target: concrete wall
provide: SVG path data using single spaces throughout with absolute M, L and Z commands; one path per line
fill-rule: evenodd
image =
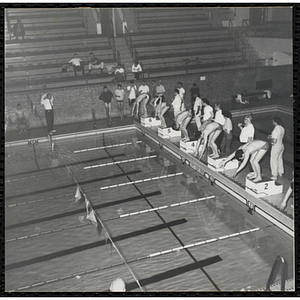
M 190 107 L 190 94 L 189 90 L 194 82 L 200 87 L 201 97 L 205 97 L 209 99 L 212 104 L 218 102 L 230 102 L 232 94 L 241 93 L 244 88 L 249 92 L 255 91 L 256 85 L 256 81 L 273 79 L 273 85 L 272 92 L 280 95 L 292 93 L 292 66 L 280 66 L 276 67 L 271 67 L 251 68 L 210 73 L 201 75 L 206 77 L 206 80 L 200 82 L 200 75 L 179 76 L 167 78 L 162 78 L 163 84 L 166 90 L 166 100 L 170 103 L 174 97 L 174 89 L 178 81 L 182 81 L 186 92 L 186 107 Z M 66 124 L 81 121 L 92 120 L 92 109 L 95 110 L 97 119 L 105 119 L 105 108 L 103 102 L 98 99 L 103 87 L 98 85 L 75 88 L 67 88 L 48 91 L 54 96 L 55 120 L 55 124 Z M 10 110 L 15 108 L 17 103 L 21 103 L 23 107 L 29 111 L 30 107 L 28 104 L 26 94 L 7 94 L 5 97 L 5 109 Z M 44 120 L 44 113 L 40 103 L 39 93 L 32 92 L 29 95 Z M 32 115 L 30 117 L 31 127 L 38 127 L 42 124 L 39 119 Z M 112 101 L 112 116 L 119 117 L 116 101 Z M 115 91 L 116 83 L 106 84 L 110 90 Z M 128 115 L 130 111 L 126 97 L 125 106 L 125 111 Z M 151 85 L 151 80 L 147 80 L 147 84 Z M 126 90 L 127 84 L 123 84 L 124 89 Z M 141 85 L 138 81 L 137 86 Z

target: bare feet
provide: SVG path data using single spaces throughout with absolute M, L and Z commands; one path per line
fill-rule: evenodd
M 215 159 L 220 157 L 220 155 L 216 154 L 218 155 L 214 155 L 210 157 Z
M 255 183 L 262 181 L 262 180 L 261 176 L 256 177 L 253 181 Z
M 255 173 L 253 172 L 249 172 L 251 173 L 248 173 L 246 177 L 249 179 L 254 178 L 255 178 Z

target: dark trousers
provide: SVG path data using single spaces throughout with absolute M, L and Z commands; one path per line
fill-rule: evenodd
M 45 110 L 45 115 L 47 126 L 48 133 L 50 133 L 53 129 L 54 118 L 54 114 L 53 110 Z
M 82 71 L 83 76 L 84 74 L 84 65 L 79 65 L 81 66 L 73 66 L 73 71 L 74 69 L 75 76 L 77 76 L 77 71 Z
M 231 145 L 233 137 L 232 132 L 231 132 L 228 134 L 227 132 L 223 131 L 223 138 L 221 144 L 221 152 L 227 155 L 230 155 L 231 153 Z

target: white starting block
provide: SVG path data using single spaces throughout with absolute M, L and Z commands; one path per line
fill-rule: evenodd
M 221 166 L 226 159 L 227 157 L 212 158 L 208 156 L 207 163 L 208 161 L 208 167 L 212 170 L 216 171 L 217 172 L 229 170 L 238 168 L 239 165 L 237 160 L 235 159 L 228 162 L 226 164 L 224 168 L 221 168 Z
M 142 116 L 141 121 L 141 125 L 146 126 L 144 127 L 160 126 L 161 124 L 161 120 L 157 120 L 157 119 L 152 117 L 148 117 L 144 118 Z
M 158 136 L 159 136 L 166 139 L 167 138 L 177 137 L 181 137 L 181 133 L 180 129 L 179 131 L 174 130 L 170 127 L 166 128 L 158 127 Z
M 186 153 L 190 153 L 190 154 L 194 153 L 196 148 L 197 140 L 191 141 L 184 141 L 180 140 L 180 150 L 181 150 Z
M 250 194 L 256 197 L 264 197 L 279 194 L 283 192 L 283 186 L 275 182 L 275 180 L 271 180 L 269 177 L 263 176 L 261 181 L 257 183 L 255 183 L 251 180 L 247 178 L 246 179 L 245 190 Z

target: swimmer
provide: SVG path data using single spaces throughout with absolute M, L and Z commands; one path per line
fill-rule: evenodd
M 175 123 L 171 127 L 175 130 L 181 130 L 181 132 L 183 136 L 182 141 L 190 141 L 189 135 L 188 134 L 187 127 L 190 122 L 192 118 L 192 115 L 191 110 L 187 110 L 180 112 L 176 115 L 175 119 Z
M 142 110 L 141 108 L 142 113 L 142 117 L 144 117 L 144 118 L 148 116 L 147 111 L 146 105 L 147 105 L 150 98 L 151 97 L 147 94 L 140 94 L 136 99 L 133 105 L 132 110 L 132 117 L 134 114 L 135 109 L 136 111 L 136 118 L 138 118 L 139 111 L 140 109 L 140 105 L 142 105 Z
M 168 106 L 161 96 L 158 96 L 151 100 L 151 104 L 155 107 L 155 117 L 161 120 L 161 128 L 167 128 L 166 122 L 164 118 L 164 114 L 168 111 L 170 107 Z
M 222 127 L 219 123 L 215 122 L 211 122 L 207 124 L 206 125 L 202 132 L 200 137 L 197 142 L 196 147 L 196 149 L 193 155 L 201 159 L 206 149 L 208 143 L 211 148 L 212 148 L 213 152 L 210 156 L 210 157 L 214 158 L 218 158 L 219 154 L 216 143 L 215 142 L 218 137 L 222 131 Z M 200 146 L 201 145 L 203 145 L 200 151 L 199 152 Z
M 259 163 L 268 150 L 269 145 L 266 141 L 258 140 L 253 140 L 241 146 L 225 160 L 221 166 L 222 169 L 226 164 L 228 162 L 234 158 L 241 161 L 242 159 L 242 162 L 235 172 L 233 173 L 232 177 L 235 178 L 238 173 L 245 167 L 250 157 L 250 163 L 254 171 L 248 174 L 246 178 L 253 180 L 253 182 L 258 182 L 262 180 L 261 169 Z

